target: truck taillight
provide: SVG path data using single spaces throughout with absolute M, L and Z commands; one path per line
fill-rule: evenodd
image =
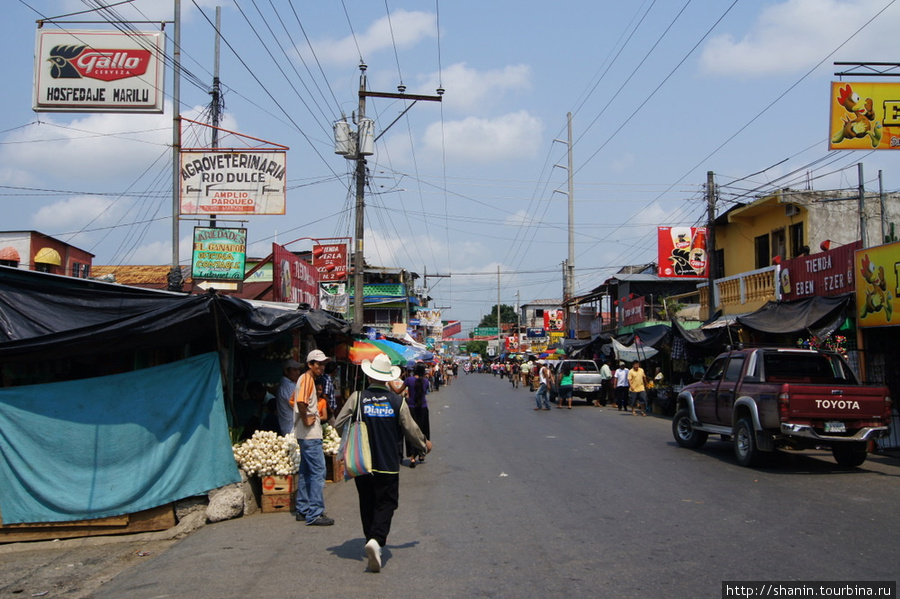
M 884 401 L 884 418 L 886 422 L 890 423 L 892 416 L 892 402 L 890 396 L 885 396 Z
M 780 421 L 785 422 L 789 420 L 789 395 L 788 391 L 789 387 L 787 384 L 784 384 L 778 396 L 778 412 Z

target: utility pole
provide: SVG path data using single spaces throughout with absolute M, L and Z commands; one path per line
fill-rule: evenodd
M 498 345 L 497 354 L 499 358 L 502 348 L 501 335 L 502 331 L 501 326 L 501 308 L 500 275 L 500 267 L 498 264 L 497 271 L 497 322 L 498 332 L 497 337 Z
M 220 53 L 221 7 L 217 5 L 215 15 L 214 69 L 212 89 L 210 93 L 211 97 L 211 116 L 212 132 L 211 147 L 214 149 L 218 148 L 218 128 L 221 121 L 221 111 L 222 107 L 219 70 L 220 66 Z M 209 228 L 216 228 L 216 215 L 211 213 L 209 221 Z
M 567 141 L 559 140 L 554 141 L 567 144 L 567 168 L 560 165 L 553 165 L 562 168 L 566 168 L 567 172 L 568 225 L 568 258 L 565 263 L 563 293 L 563 303 L 565 307 L 566 321 L 566 328 L 568 332 L 572 322 L 571 313 L 571 306 L 565 303 L 574 296 L 575 290 L 574 276 L 575 262 L 574 221 L 574 175 L 573 152 L 573 134 L 572 115 L 570 111 L 567 115 Z
M 707 254 L 708 309 L 708 320 L 713 320 L 716 311 L 715 298 L 714 260 L 715 252 L 715 205 L 716 193 L 714 175 L 714 171 L 708 171 L 707 176 L 707 246 L 706 250 Z
M 180 193 L 180 159 L 181 137 L 180 106 L 180 83 L 181 67 L 180 63 L 181 51 L 180 47 L 181 37 L 181 0 L 174 0 L 173 70 L 173 139 L 172 188 L 173 195 L 172 202 L 172 267 L 169 272 L 168 283 L 168 291 L 181 291 L 183 283 L 179 265 L 179 235 Z
M 410 109 L 418 100 L 441 102 L 444 89 L 439 87 L 436 96 L 413 95 L 403 93 L 406 88 L 402 84 L 398 86 L 399 93 L 371 92 L 367 90 L 366 71 L 368 66 L 362 62 L 359 66 L 360 71 L 359 96 L 357 119 L 357 130 L 354 143 L 345 119 L 335 123 L 335 152 L 356 161 L 355 179 L 356 183 L 354 273 L 354 301 L 352 329 L 355 334 L 361 332 L 364 321 L 364 293 L 363 286 L 364 264 L 364 231 L 366 156 L 374 154 L 374 142 L 390 128 L 399 118 L 388 125 L 378 137 L 374 137 L 374 121 L 365 117 L 366 97 L 373 97 L 412 100 L 412 104 L 403 111 L 400 116 Z
M 859 183 L 858 192 L 859 195 L 858 200 L 859 224 L 860 239 L 862 244 L 862 248 L 869 248 L 867 236 L 867 226 L 865 208 L 865 188 L 862 163 L 858 163 L 858 179 Z

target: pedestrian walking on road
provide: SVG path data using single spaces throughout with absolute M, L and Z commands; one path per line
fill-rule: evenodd
M 361 367 L 369 380 L 369 386 L 364 390 L 351 396 L 336 419 L 335 427 L 342 431 L 359 403 L 363 421 L 367 424 L 373 470 L 372 474 L 356 477 L 355 482 L 358 494 L 360 514 L 365 540 L 365 552 L 368 559 L 368 570 L 378 573 L 382 567 L 382 549 L 386 544 L 394 512 L 398 508 L 400 459 L 397 450 L 402 435 L 423 453 L 431 452 L 432 445 L 413 420 L 405 401 L 387 388 L 386 383 L 397 378 L 400 373 L 399 367 L 391 365 L 390 359 L 385 354 L 378 354 L 371 362 L 363 360 Z
M 550 410 L 549 393 L 549 388 L 553 383 L 553 373 L 543 360 L 538 360 L 539 374 L 538 372 L 539 382 L 539 386 L 535 395 L 536 403 L 535 410 Z
M 408 393 L 407 402 L 411 415 L 426 439 L 430 439 L 430 423 L 427 402 L 427 396 L 429 389 L 429 382 L 425 375 L 425 365 L 420 363 L 415 366 L 413 375 L 407 378 L 404 383 Z M 406 440 L 406 454 L 409 458 L 410 468 L 415 468 L 417 463 L 424 463 L 424 452 L 413 443 Z
M 560 377 L 558 387 L 558 399 L 557 408 L 562 409 L 564 401 L 568 403 L 567 409 L 572 409 L 573 393 L 573 371 L 569 362 L 563 362 L 560 372 Z
M 615 398 L 618 410 L 619 411 L 626 410 L 629 394 L 628 371 L 625 366 L 625 363 L 620 361 L 619 366 L 614 375 L 615 381 Z
M 631 409 L 632 415 L 637 415 L 646 416 L 647 396 L 647 378 L 645 372 L 640 366 L 639 361 L 634 361 L 632 367 L 627 373 L 629 388 L 629 405 Z

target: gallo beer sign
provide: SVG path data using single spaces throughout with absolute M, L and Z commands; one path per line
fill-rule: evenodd
M 658 277 L 705 277 L 707 273 L 708 257 L 706 227 L 658 227 Z
M 127 112 L 162 113 L 164 74 L 162 59 L 165 45 L 164 34 L 159 32 L 82 31 L 39 29 L 36 40 L 33 109 L 38 112 Z

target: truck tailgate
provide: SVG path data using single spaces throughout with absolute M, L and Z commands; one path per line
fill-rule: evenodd
M 886 389 L 882 387 L 851 386 L 818 384 L 791 384 L 785 385 L 788 389 L 787 417 L 791 420 L 826 420 L 859 421 L 883 420 L 886 412 L 885 398 L 887 393 Z M 782 411 L 785 405 L 780 401 Z M 782 399 L 786 390 L 782 389 Z

